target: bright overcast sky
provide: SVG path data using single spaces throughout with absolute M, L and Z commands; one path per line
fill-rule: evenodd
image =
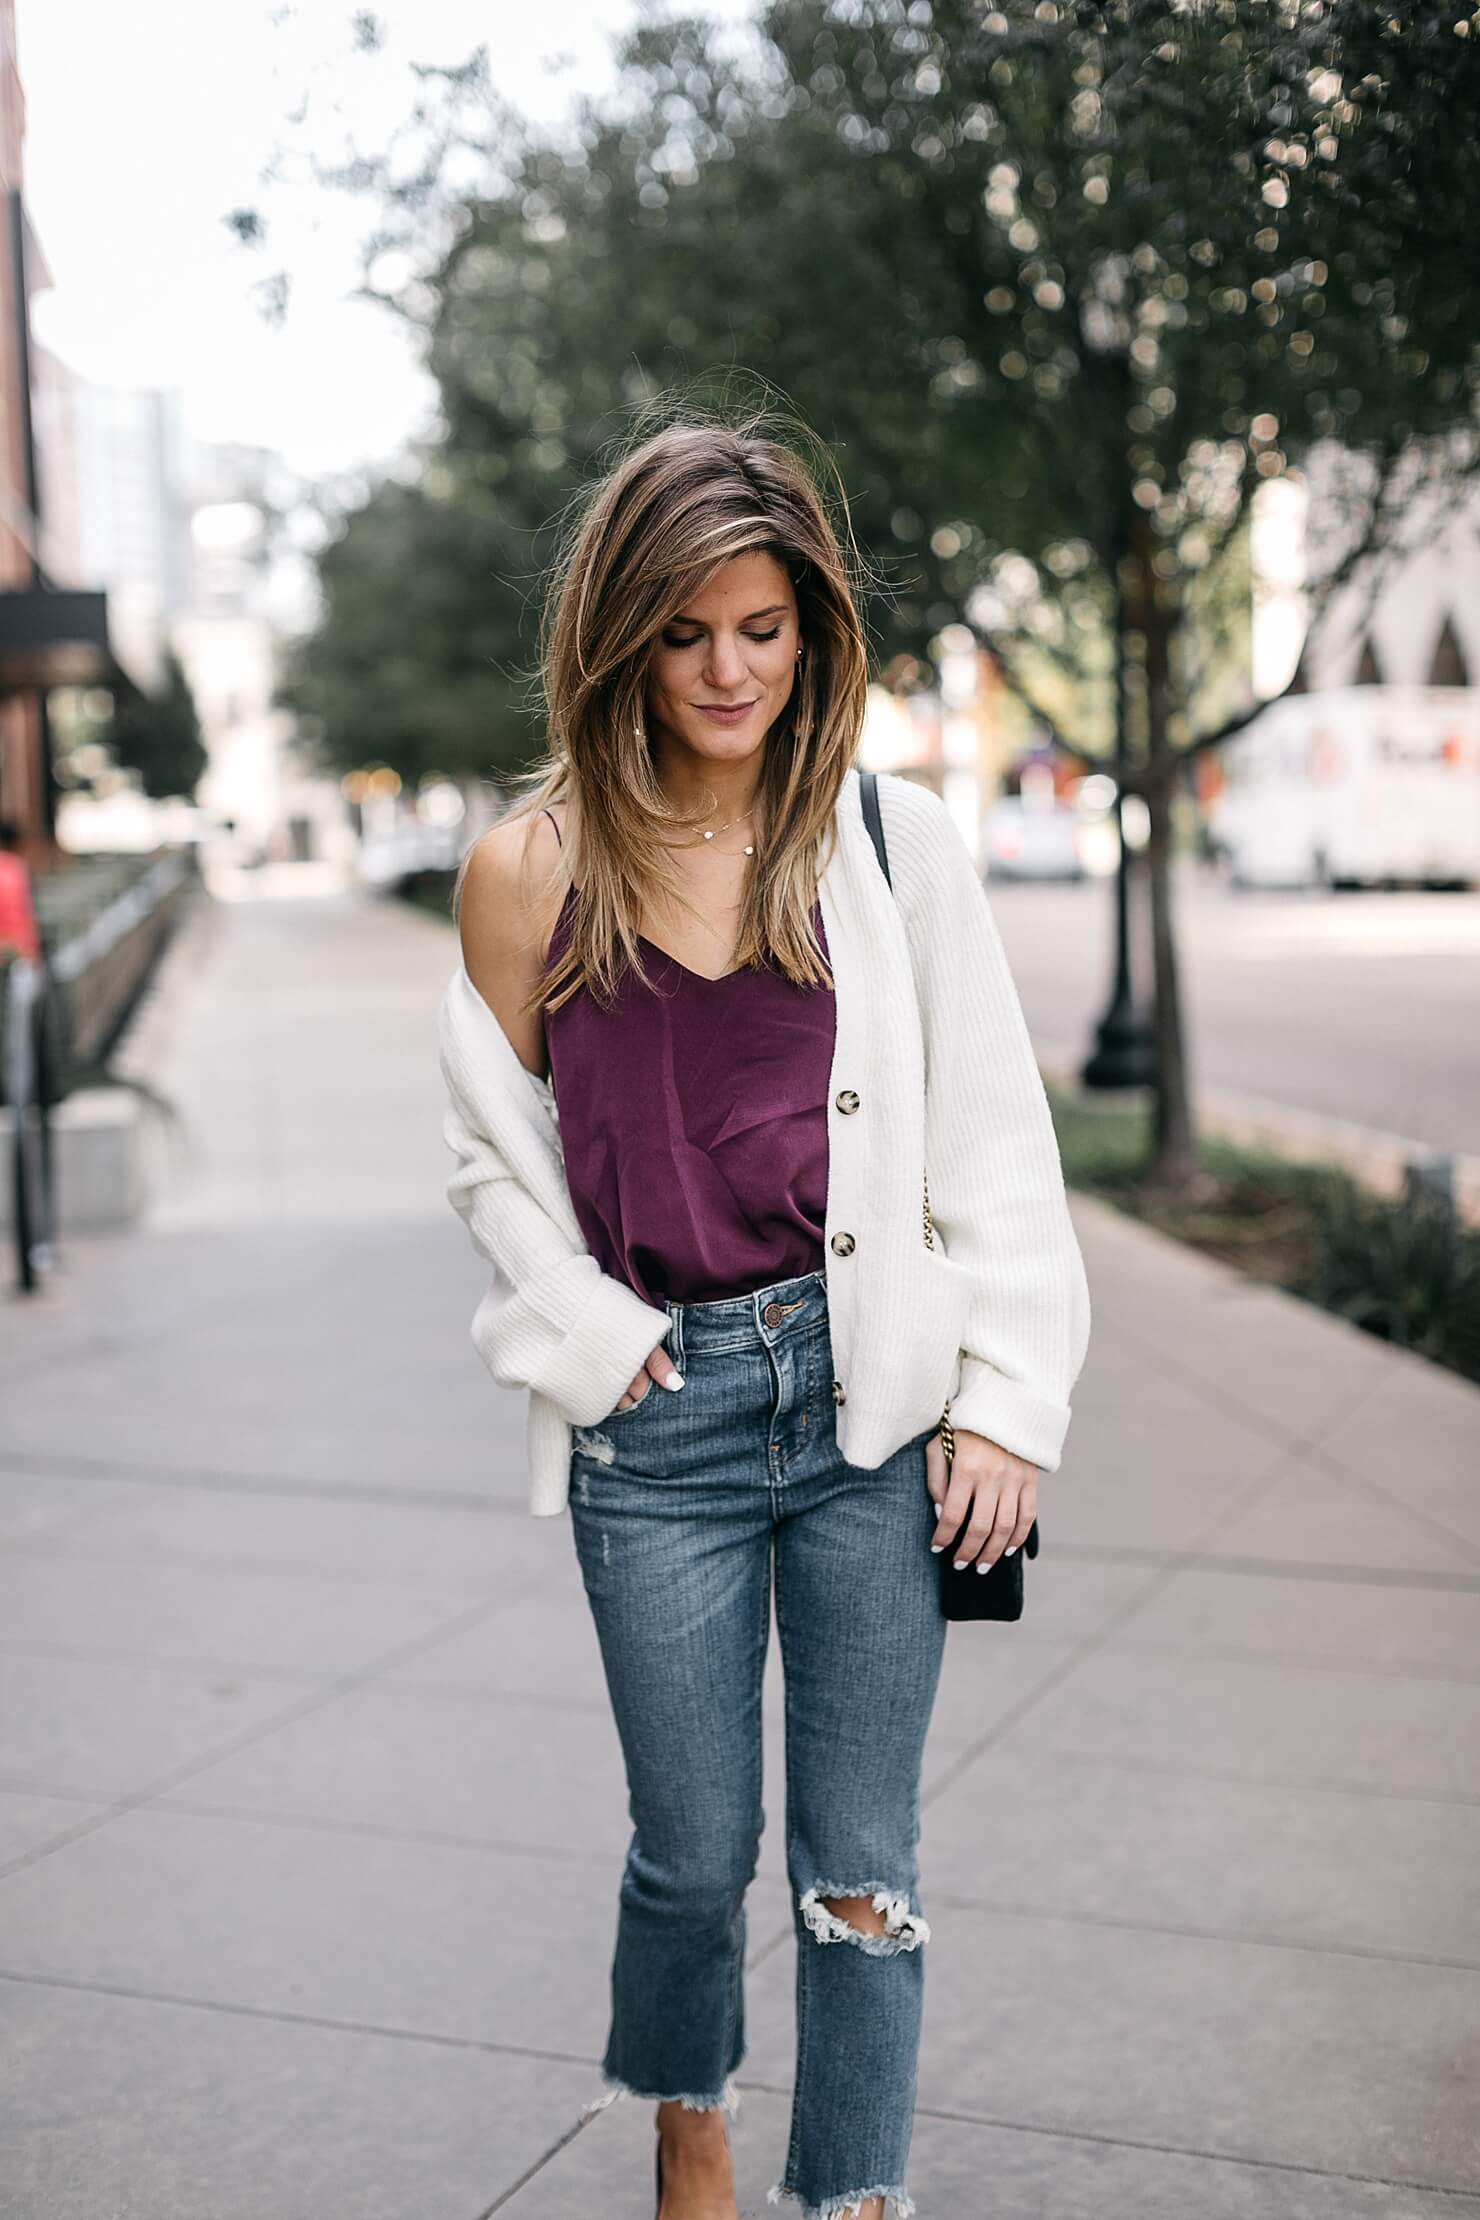
M 577 92 L 601 92 L 611 81 L 611 40 L 637 18 L 637 0 L 391 0 L 372 8 L 387 32 L 386 50 L 369 64 L 353 56 L 349 0 L 131 0 L 18 0 L 18 53 L 28 109 L 26 180 L 28 206 L 55 282 L 35 303 L 36 334 L 76 370 L 104 384 L 172 386 L 183 394 L 189 430 L 201 438 L 265 443 L 306 474 L 343 469 L 387 454 L 424 419 L 430 392 L 389 313 L 346 299 L 356 275 L 355 246 L 366 213 L 346 196 L 262 190 L 262 169 L 292 137 L 286 119 L 308 91 L 310 144 L 333 158 L 354 132 L 367 151 L 381 146 L 415 62 L 453 62 L 486 44 L 498 93 L 530 115 L 558 118 Z M 295 284 L 285 327 L 266 326 L 251 293 L 256 282 L 286 262 Z M 243 251 L 222 223 L 240 205 L 269 207 L 276 229 L 264 253 Z M 704 12 L 729 19 L 752 13 L 748 0 L 712 0 Z

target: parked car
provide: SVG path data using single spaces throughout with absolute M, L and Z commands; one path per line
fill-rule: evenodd
M 987 876 L 1001 878 L 1078 880 L 1087 875 L 1081 842 L 1082 822 L 1079 812 L 1070 804 L 1051 798 L 1026 800 L 1020 796 L 1003 796 L 990 806 L 982 823 L 980 866 Z

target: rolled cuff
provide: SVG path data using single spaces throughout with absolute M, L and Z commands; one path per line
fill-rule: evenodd
M 1030 1389 L 979 1358 L 963 1352 L 959 1388 L 951 1400 L 949 1414 L 951 1426 L 977 1433 L 1047 1472 L 1058 1469 L 1071 1415 L 1068 1403 L 1051 1400 Z
M 534 1387 L 573 1425 L 591 1425 L 608 1415 L 645 1359 L 665 1336 L 670 1322 L 667 1309 L 650 1306 L 623 1282 L 604 1272 L 596 1272 L 589 1296 L 566 1326 L 557 1345 L 535 1356 L 511 1345 L 505 1322 L 505 1295 L 497 1280 L 475 1312 L 470 1334 L 487 1369 L 504 1384 Z M 580 1261 L 589 1272 L 594 1261 L 586 1257 Z

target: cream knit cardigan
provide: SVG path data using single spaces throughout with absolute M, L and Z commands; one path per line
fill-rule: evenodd
M 848 1463 L 871 1469 L 938 1419 L 949 1395 L 953 1426 L 982 1434 L 1048 1472 L 1058 1467 L 1091 1325 L 1087 1278 L 1068 1210 L 1056 1137 L 1015 987 L 983 884 L 944 803 L 923 785 L 883 773 L 877 782 L 894 886 L 883 878 L 862 814 L 858 772 L 848 771 L 836 808 L 837 837 L 818 886 L 835 987 L 837 1031 L 829 1085 L 826 1268 L 839 1452 Z M 553 1090 L 524 1066 L 460 959 L 439 1006 L 440 1061 L 450 1100 L 442 1131 L 458 1162 L 446 1192 L 495 1276 L 471 1321 L 473 1345 L 500 1385 L 528 1389 L 529 1512 L 555 1516 L 567 1508 L 571 1429 L 603 1419 L 668 1328 L 668 1315 L 604 1271 L 584 1243 L 567 1187 Z M 937 1246 L 924 1245 L 921 1171 L 927 1172 Z

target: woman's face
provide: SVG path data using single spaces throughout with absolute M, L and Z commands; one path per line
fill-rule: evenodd
M 757 753 L 788 700 L 795 682 L 800 640 L 795 592 L 784 568 L 772 555 L 758 551 L 738 556 L 721 567 L 662 633 L 648 669 L 646 709 L 660 767 L 666 750 L 676 746 L 712 764 L 736 764 Z

